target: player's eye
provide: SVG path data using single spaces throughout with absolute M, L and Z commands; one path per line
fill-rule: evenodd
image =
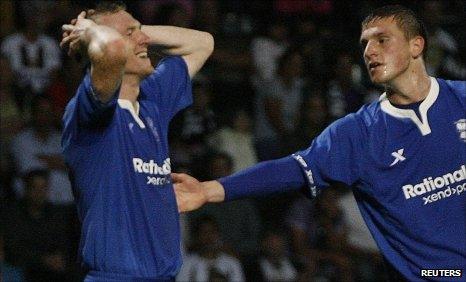
M 388 38 L 382 37 L 384 38 L 380 38 L 378 42 L 381 44 L 383 44 L 387 42 L 388 40 Z

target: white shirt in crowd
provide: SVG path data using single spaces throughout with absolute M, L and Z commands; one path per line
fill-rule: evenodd
M 43 92 L 50 82 L 50 73 L 55 70 L 61 68 L 61 52 L 57 42 L 52 38 L 46 35 L 38 35 L 37 39 L 33 42 L 29 41 L 22 33 L 17 33 L 6 37 L 1 45 L 1 53 L 8 59 L 12 69 L 16 76 L 18 85 L 22 87 L 30 86 L 32 91 L 36 93 Z
M 291 262 L 286 258 L 282 258 L 278 266 L 273 264 L 266 258 L 260 258 L 260 267 L 263 278 L 266 281 L 295 281 L 297 278 L 297 272 Z
M 32 129 L 26 129 L 15 136 L 11 143 L 11 151 L 13 155 L 17 169 L 20 175 L 34 169 L 47 169 L 47 164 L 38 157 L 41 155 L 54 155 L 61 154 L 61 136 L 59 132 L 52 132 L 44 142 L 41 142 L 35 135 Z M 73 197 L 70 183 L 66 172 L 62 170 L 50 170 L 49 195 L 48 200 L 55 204 L 71 204 L 73 201 Z M 24 192 L 24 186 L 22 181 L 17 181 L 16 189 L 18 194 L 22 196 Z
M 183 282 L 189 281 L 192 282 L 202 282 L 209 281 L 209 276 L 212 271 L 213 270 L 226 278 L 228 282 L 240 282 L 245 281 L 244 274 L 240 262 L 235 258 L 225 254 L 220 254 L 216 259 L 208 259 L 195 254 L 187 256 L 184 261 L 179 274 L 176 278 L 176 281 Z

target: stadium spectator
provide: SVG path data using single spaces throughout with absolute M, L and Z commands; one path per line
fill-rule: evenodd
M 301 107 L 300 120 L 298 126 L 296 135 L 299 139 L 299 147 L 303 148 L 309 145 L 310 140 L 312 140 L 316 137 L 321 133 L 328 123 L 328 111 L 325 99 L 317 93 L 312 93 L 305 97 Z
M 14 75 L 15 97 L 16 97 L 18 106 L 22 112 L 29 112 L 29 103 L 33 97 L 44 93 L 49 85 L 54 74 L 61 66 L 61 53 L 57 41 L 45 34 L 43 28 L 43 21 L 41 13 L 37 13 L 25 18 L 25 24 L 21 31 L 10 35 L 5 38 L 1 45 L 1 52 L 8 60 Z
M 275 75 L 277 71 L 279 58 L 281 57 L 288 47 L 288 43 L 289 31 L 284 21 L 280 20 L 272 20 L 268 26 L 266 27 L 267 31 L 265 35 L 254 38 L 251 43 L 251 55 L 255 69 L 254 84 L 258 92 L 266 82 L 271 80 Z
M 72 204 L 73 198 L 71 187 L 66 171 L 66 166 L 63 160 L 61 146 L 61 137 L 60 132 L 56 130 L 56 118 L 50 100 L 44 96 L 35 96 L 31 104 L 31 125 L 15 136 L 11 143 L 11 149 L 19 176 L 33 169 L 46 169 L 50 170 L 50 188 L 48 191 L 48 199 L 55 204 Z M 18 194 L 22 196 L 23 190 L 23 186 L 19 180 L 16 186 Z
M 241 109 L 242 110 L 233 111 L 230 115 L 228 125 L 221 128 L 211 136 L 209 142 L 214 149 L 229 154 L 233 160 L 233 167 L 232 171 L 235 172 L 257 163 L 257 156 L 255 150 L 252 133 L 252 121 L 250 115 L 245 110 Z
M 339 196 L 337 202 L 338 207 L 341 211 L 343 218 L 343 223 L 347 229 L 347 237 L 346 252 L 351 257 L 353 269 L 356 281 L 371 281 L 382 280 L 381 271 L 383 267 L 382 257 L 374 240 L 362 217 L 353 194 L 351 191 L 345 191 L 343 195 Z
M 291 282 L 296 281 L 298 277 L 297 271 L 293 265 L 289 256 L 285 237 L 276 231 L 267 231 L 261 243 L 262 254 L 259 259 L 260 269 L 263 281 L 278 282 L 284 281 Z
M 296 150 L 296 144 L 295 131 L 299 120 L 300 110 L 303 95 L 304 83 L 302 78 L 303 70 L 303 57 L 297 49 L 290 49 L 280 57 L 275 75 L 263 88 L 258 94 L 256 105 L 256 122 L 255 135 L 257 152 L 259 160 L 266 160 L 280 157 L 291 151 Z
M 423 7 L 422 14 L 428 30 L 429 42 L 426 57 L 426 67 L 429 74 L 433 76 L 444 76 L 448 78 L 462 80 L 466 79 L 466 65 L 461 62 L 459 51 L 459 45 L 451 33 L 442 27 L 443 21 L 445 15 L 444 6 L 444 2 L 436 0 L 431 0 L 423 2 Z
M 193 253 L 187 256 L 177 277 L 176 280 L 181 282 L 190 281 L 194 282 L 217 281 L 240 282 L 245 281 L 244 276 L 240 262 L 234 257 L 224 252 L 223 241 L 217 222 L 213 218 L 207 217 L 201 217 L 195 226 L 194 233 L 195 240 L 193 243 Z
M 212 84 L 205 77 L 199 76 L 193 79 L 192 91 L 193 95 L 193 104 L 177 116 L 173 122 L 171 131 L 180 136 L 173 136 L 179 139 L 186 146 L 191 157 L 199 157 L 207 152 L 207 139 L 218 129 L 217 118 L 211 106 Z
M 344 116 L 349 113 L 356 112 L 363 104 L 366 91 L 360 82 L 355 78 L 354 73 L 360 73 L 360 69 L 358 65 L 353 63 L 353 59 L 351 55 L 343 51 L 342 53 L 338 54 L 336 62 L 337 68 L 335 68 L 335 79 L 329 82 L 328 89 L 326 96 L 328 99 L 329 114 L 331 119 L 334 120 Z
M 219 227 L 223 239 L 225 239 L 226 247 L 230 247 L 241 259 L 247 260 L 256 254 L 259 247 L 259 243 L 261 227 L 261 219 L 258 211 L 253 201 L 249 199 L 227 203 L 227 207 L 222 207 L 215 205 L 208 205 L 196 212 L 190 215 L 191 222 L 195 222 L 200 218 L 204 216 L 208 216 L 215 219 Z M 205 164 L 207 173 L 205 178 L 210 179 L 213 177 L 222 177 L 233 173 L 233 161 L 232 157 L 225 153 L 213 152 L 207 156 Z
M 317 226 L 315 216 L 316 216 L 315 203 L 303 197 L 298 197 L 291 203 L 285 216 L 285 220 L 290 240 L 291 250 L 293 254 L 293 259 L 296 264 L 299 271 L 302 272 L 308 263 L 308 260 L 311 255 L 313 246 L 315 245 L 317 230 Z

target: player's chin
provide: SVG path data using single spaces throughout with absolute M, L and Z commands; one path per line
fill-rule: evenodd
M 381 75 L 372 75 L 374 76 L 370 76 L 371 82 L 375 84 L 384 84 L 388 82 L 390 80 L 386 77 Z
M 146 76 L 150 75 L 154 70 L 154 67 L 149 63 L 147 66 L 146 64 L 143 70 L 143 74 Z
M 151 64 L 149 60 L 149 63 L 145 62 L 139 65 L 138 68 L 137 73 L 142 77 L 146 77 L 150 75 L 154 70 L 153 66 Z

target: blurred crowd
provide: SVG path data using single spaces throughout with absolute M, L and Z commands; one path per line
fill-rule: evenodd
M 175 117 L 170 130 L 171 161 L 175 172 L 186 172 L 204 180 L 223 177 L 261 161 L 283 157 L 307 146 L 331 122 L 360 108 L 363 104 L 377 99 L 382 91 L 368 81 L 359 46 L 360 22 L 373 8 L 396 1 L 276 0 L 223 1 L 217 0 L 144 0 L 126 2 L 129 11 L 144 24 L 172 25 L 212 32 L 216 41 L 215 51 L 193 83 L 194 104 Z M 72 192 L 60 146 L 60 120 L 67 102 L 74 94 L 86 68 L 86 62 L 72 59 L 58 46 L 61 36 L 60 26 L 88 7 L 88 1 L 8 1 L 0 1 L 0 46 L 1 50 L 0 85 L 1 180 L 0 262 L 3 281 L 78 281 L 83 277 L 75 260 L 80 232 Z M 299 194 L 283 194 L 272 197 L 236 201 L 218 205 L 208 205 L 198 211 L 182 216 L 184 262 L 178 281 L 379 281 L 383 272 L 382 259 L 363 221 L 349 188 L 336 185 L 312 201 Z M 430 76 L 466 80 L 466 3 L 462 1 L 415 0 L 403 3 L 417 12 L 424 20 L 429 34 L 427 65 Z M 154 49 L 150 54 L 155 65 L 160 58 Z

